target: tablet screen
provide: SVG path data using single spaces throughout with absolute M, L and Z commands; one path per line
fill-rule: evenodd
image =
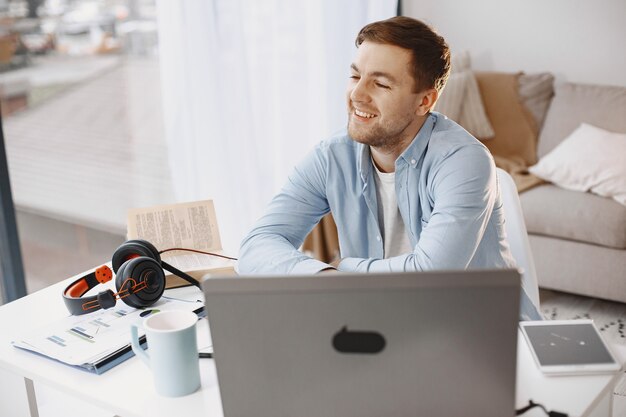
M 525 326 L 526 333 L 539 362 L 544 366 L 599 364 L 611 364 L 615 362 L 591 323 L 580 323 L 576 324 L 564 324 Z

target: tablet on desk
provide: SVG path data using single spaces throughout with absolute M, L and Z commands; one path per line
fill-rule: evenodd
M 544 321 L 520 322 L 520 327 L 527 341 L 534 358 L 540 369 L 543 373 L 556 375 L 561 374 L 575 374 L 608 373 L 618 371 L 621 367 L 601 337 L 592 320 L 557 320 L 551 321 Z

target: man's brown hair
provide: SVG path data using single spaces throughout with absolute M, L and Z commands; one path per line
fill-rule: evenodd
M 433 87 L 440 93 L 446 82 L 450 72 L 450 50 L 444 38 L 437 34 L 431 27 L 420 21 L 409 17 L 398 16 L 385 20 L 371 23 L 362 28 L 355 41 L 357 48 L 365 41 L 377 43 L 394 45 L 412 51 L 412 74 L 415 81 L 415 91 L 420 92 Z

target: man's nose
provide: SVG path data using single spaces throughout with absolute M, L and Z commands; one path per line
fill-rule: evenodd
M 353 87 L 350 93 L 350 97 L 351 101 L 356 102 L 368 102 L 370 98 L 367 88 L 363 82 L 360 79 Z

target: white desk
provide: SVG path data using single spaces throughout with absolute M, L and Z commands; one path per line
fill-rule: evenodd
M 69 282 L 72 278 L 6 305 L 0 308 L 0 366 L 25 378 L 27 386 L 32 387 L 32 381 L 38 384 L 44 384 L 88 401 L 119 416 L 126 417 L 170 417 L 176 415 L 192 417 L 223 416 L 214 363 L 212 359 L 201 359 L 202 389 L 191 395 L 174 399 L 156 396 L 148 368 L 136 358 L 132 358 L 100 376 L 81 371 L 31 353 L 14 348 L 10 343 L 21 329 L 39 327 L 68 315 L 60 295 Z M 582 416 L 589 417 L 609 416 L 612 405 L 612 389 L 619 375 L 552 377 L 546 377 L 538 371 L 521 333 L 518 338 L 518 351 L 516 407 L 520 408 L 528 403 L 528 398 L 543 404 L 549 409 L 569 413 L 570 417 Z M 206 322 L 201 322 L 198 328 L 199 340 L 206 339 L 208 332 Z M 539 408 L 525 414 L 524 417 L 546 416 Z M 463 389 L 451 381 L 452 390 Z

